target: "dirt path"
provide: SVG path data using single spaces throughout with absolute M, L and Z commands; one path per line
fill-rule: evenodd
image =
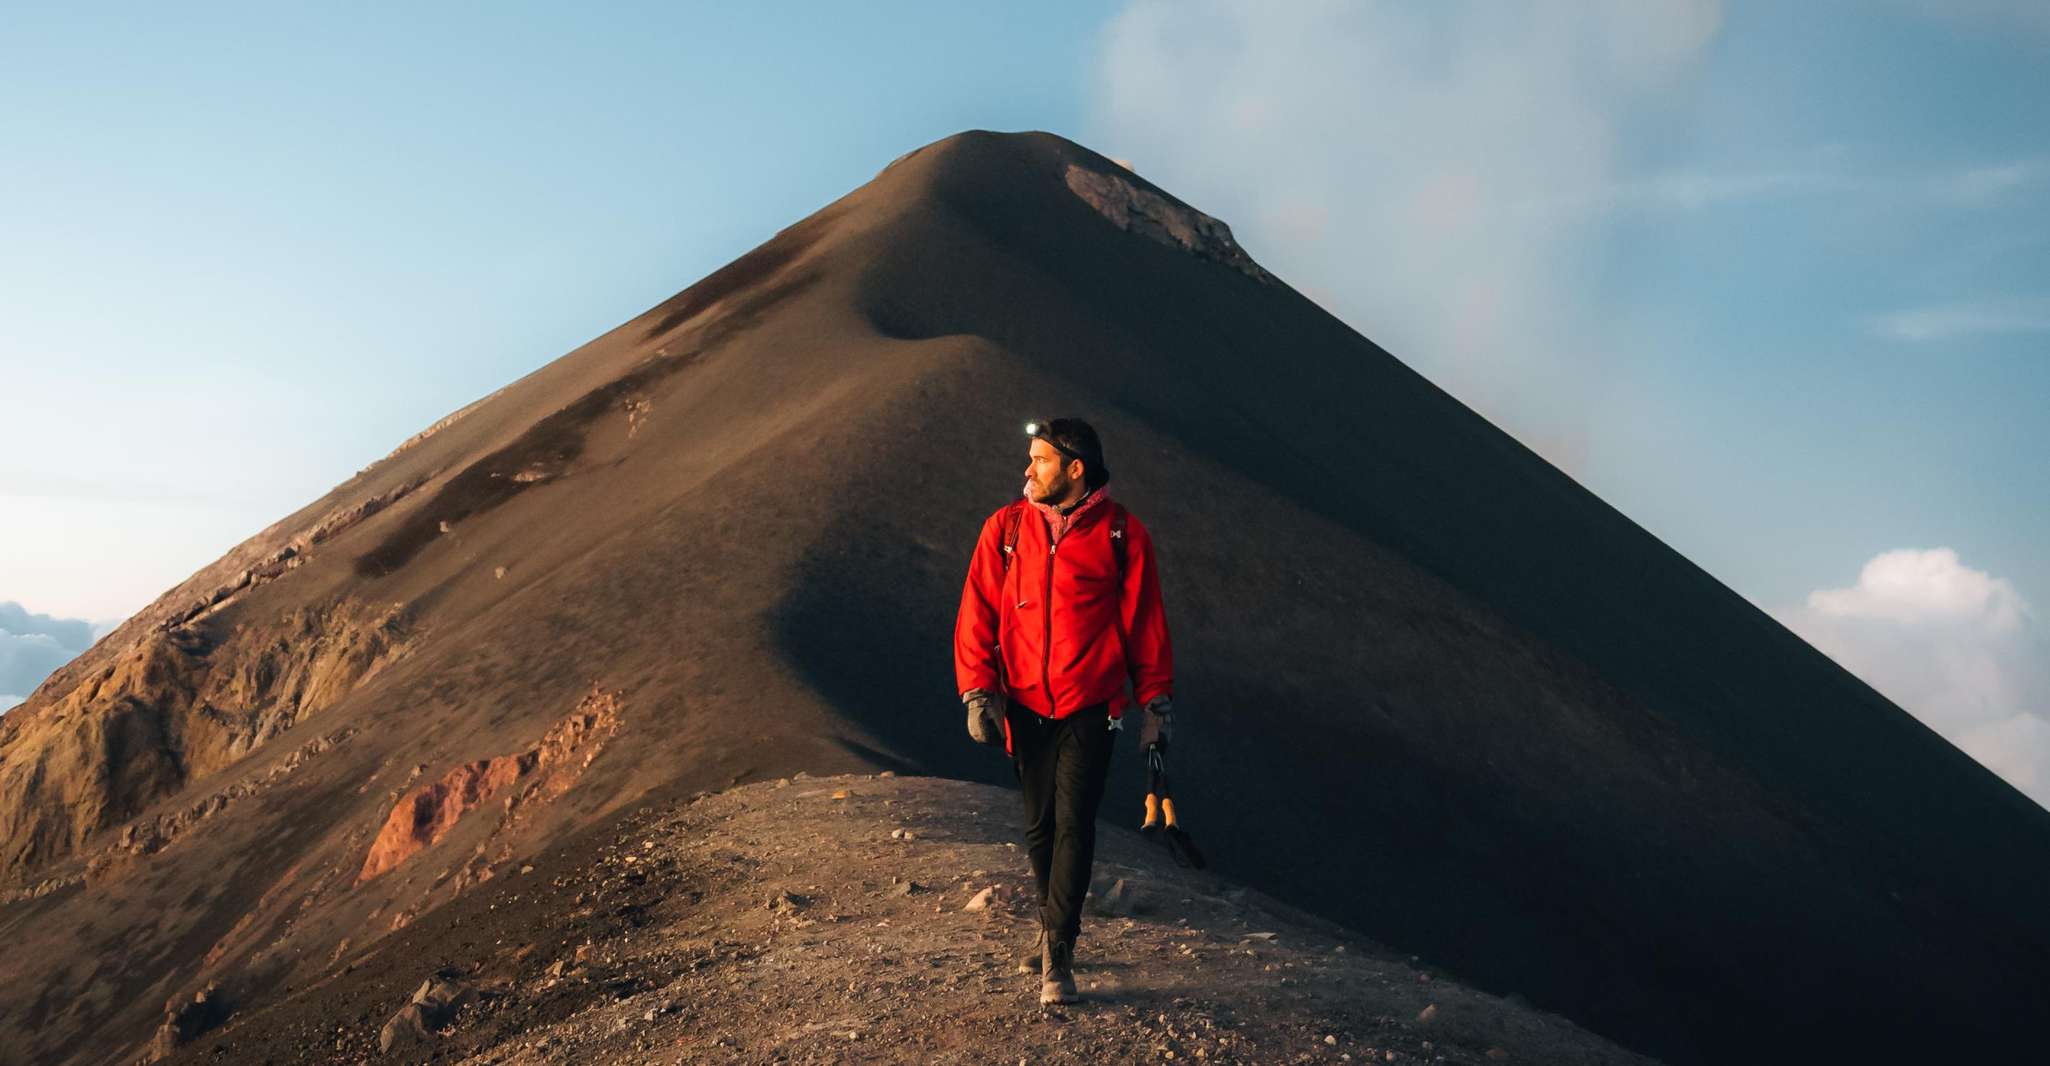
M 339 973 L 335 981 L 233 1022 L 180 1053 L 179 1062 L 459 1061 L 467 1066 L 555 1063 L 1096 1062 L 1648 1062 L 1546 1013 L 1461 987 L 1338 929 L 1205 873 L 1181 870 L 1135 832 L 1105 824 L 1099 834 L 1098 889 L 1124 879 L 1132 903 L 1122 915 L 1088 914 L 1076 961 L 1083 1004 L 1043 1009 L 1036 1004 L 1037 970 L 1018 963 L 1035 930 L 1014 792 L 946 779 L 853 775 L 754 784 L 632 817 L 587 846 L 485 884 L 459 914 L 432 915 Z M 421 1016 L 386 1024 L 414 987 L 440 974 Z M 391 1050 L 379 1052 L 380 1029 L 393 1030 Z M 986 889 L 988 905 L 966 909 Z

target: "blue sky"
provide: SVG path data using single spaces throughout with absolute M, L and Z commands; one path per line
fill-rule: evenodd
M 2050 105 L 2050 8 L 1995 0 L 1721 5 L 1700 0 L 1410 4 L 1135 1 L 1102 5 L 744 5 L 307 9 L 208 5 L 203 12 L 14 10 L 0 21 L 0 315 L 0 600 L 21 604 L 17 619 L 114 621 L 448 412 L 632 316 L 865 180 L 901 152 L 964 128 L 1049 129 L 1089 143 L 1228 222 L 1262 263 L 1521 438 L 1632 517 L 2038 796 L 2050 795 L 2050 693 L 2038 605 L 2050 602 L 2050 499 L 2040 461 L 2050 433 L 2050 140 L 2030 118 Z

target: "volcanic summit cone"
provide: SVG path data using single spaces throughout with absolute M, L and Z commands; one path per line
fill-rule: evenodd
M 953 613 L 978 523 L 1018 488 L 1026 418 L 1079 414 L 1102 431 L 1117 493 L 1153 529 L 1177 666 L 1176 800 L 1219 875 L 1248 883 L 1495 992 L 1511 992 L 1635 1050 L 1679 1063 L 2035 1053 L 2050 1005 L 2050 815 L 1583 488 L 1261 268 L 1219 223 L 1106 158 L 1052 135 L 973 132 L 929 145 L 670 300 L 446 419 L 173 590 L 49 680 L 0 724 L 0 1052 L 36 1062 L 122 1062 L 161 1029 L 203 1031 L 333 972 L 385 937 L 591 827 L 645 804 L 787 775 L 891 770 L 1011 784 L 1010 767 L 966 738 L 949 659 Z M 1105 817 L 1137 823 L 1143 779 L 1129 748 L 1115 758 Z

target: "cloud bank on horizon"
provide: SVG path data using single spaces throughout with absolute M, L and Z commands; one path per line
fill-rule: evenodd
M 58 618 L 29 611 L 17 601 L 0 601 L 0 714 L 24 701 L 48 675 L 84 651 L 112 627 L 80 619 Z

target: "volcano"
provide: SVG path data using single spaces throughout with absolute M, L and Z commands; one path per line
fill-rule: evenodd
M 1176 656 L 1176 802 L 1217 872 L 1487 989 L 1557 1013 L 1628 1049 L 1675 1063 L 2033 1056 L 2050 1003 L 2050 815 L 1521 444 L 1262 268 L 1221 223 L 1108 158 L 1054 135 L 975 132 L 929 144 L 680 294 L 440 422 L 178 586 L 52 677 L 0 723 L 0 1026 L 19 1062 L 121 1063 L 262 1009 L 587 830 L 650 804 L 788 776 L 892 772 L 1012 786 L 1010 766 L 966 738 L 950 664 L 953 613 L 978 525 L 1017 488 L 1028 417 L 1084 416 L 1101 431 L 1118 496 L 1152 529 Z M 1105 817 L 1138 822 L 1144 778 L 1130 748 L 1116 754 Z

